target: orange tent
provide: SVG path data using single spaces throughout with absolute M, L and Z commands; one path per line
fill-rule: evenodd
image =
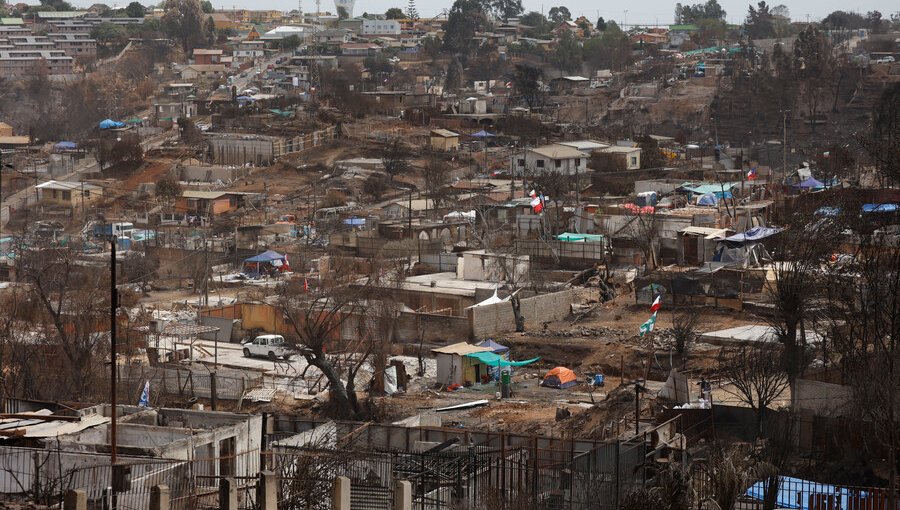
M 541 383 L 542 386 L 561 389 L 570 387 L 576 385 L 578 382 L 576 375 L 572 370 L 564 367 L 555 367 L 548 372 L 544 377 Z

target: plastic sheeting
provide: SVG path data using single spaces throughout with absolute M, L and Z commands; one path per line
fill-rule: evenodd
M 508 361 L 501 356 L 492 352 L 473 352 L 475 353 L 464 354 L 465 357 L 473 358 L 487 365 L 503 367 L 521 367 L 538 361 L 540 358 L 535 358 L 523 361 Z
M 113 119 L 105 119 L 99 123 L 99 128 L 102 130 L 123 128 L 127 126 L 124 123 L 112 120 Z
M 759 242 L 784 230 L 780 228 L 758 227 L 754 227 L 744 232 L 727 237 L 724 241 L 732 245 L 738 244 L 737 245 L 749 243 Z

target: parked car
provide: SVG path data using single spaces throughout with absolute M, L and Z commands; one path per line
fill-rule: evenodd
M 243 353 L 245 357 L 266 357 L 273 361 L 280 359 L 288 360 L 296 351 L 287 344 L 281 335 L 270 335 L 261 335 L 256 337 L 251 341 L 243 342 Z
M 883 64 L 894 63 L 896 59 L 892 56 L 888 56 L 877 59 L 875 62 L 877 64 Z

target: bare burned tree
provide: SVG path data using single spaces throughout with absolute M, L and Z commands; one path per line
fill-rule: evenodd
M 412 155 L 409 149 L 399 136 L 393 138 L 387 142 L 383 150 L 382 157 L 382 164 L 391 182 L 398 175 L 405 173 L 409 167 L 409 160 Z
M 767 319 L 777 338 L 784 347 L 784 367 L 790 379 L 794 379 L 803 371 L 807 354 L 807 327 L 810 321 L 822 264 L 827 260 L 836 224 L 807 215 L 799 213 L 791 217 L 791 223 L 786 230 L 775 237 L 771 254 L 774 260 L 772 268 L 773 281 L 766 287 L 768 296 L 774 305 L 773 312 Z
M 868 133 L 858 137 L 858 140 L 874 163 L 876 168 L 883 180 L 883 184 L 900 182 L 900 83 L 896 83 L 887 87 L 873 110 L 872 126 Z
M 641 253 L 644 260 L 645 269 L 650 272 L 658 266 L 658 258 L 657 256 L 659 247 L 658 230 L 658 223 L 655 211 L 636 211 L 629 214 L 629 218 L 625 226 L 620 229 L 620 232 L 637 246 Z
M 789 387 L 789 381 L 782 365 L 782 358 L 778 346 L 761 343 L 750 345 L 743 345 L 735 351 L 721 354 L 718 367 L 721 374 L 730 381 L 734 389 L 725 389 L 751 408 L 756 412 L 756 431 L 758 438 L 764 434 L 765 414 L 770 405 Z
M 45 354 L 38 361 L 44 364 L 34 374 L 44 374 L 45 381 L 36 388 L 40 398 L 49 399 L 89 401 L 98 398 L 105 390 L 104 366 L 108 345 L 109 280 L 105 266 L 95 267 L 79 263 L 76 249 L 44 246 L 21 250 L 22 256 L 19 262 L 20 280 L 30 285 L 27 304 L 34 314 L 31 333 L 42 339 L 38 351 Z
M 358 419 L 365 418 L 367 413 L 357 398 L 357 376 L 379 346 L 379 335 L 384 326 L 382 321 L 390 319 L 391 315 L 369 301 L 375 292 L 374 285 L 378 278 L 367 276 L 359 276 L 352 268 L 337 264 L 330 272 L 321 276 L 317 285 L 311 286 L 303 280 L 290 280 L 281 285 L 277 305 L 285 318 L 297 348 L 309 365 L 321 371 L 328 384 L 329 392 L 336 415 L 341 418 Z
M 897 462 L 900 458 L 900 385 L 900 260 L 895 247 L 875 234 L 862 236 L 852 262 L 835 264 L 831 272 L 831 283 L 828 287 L 832 305 L 829 315 L 833 320 L 832 337 L 834 349 L 839 353 L 845 378 L 852 390 L 851 405 L 857 416 L 872 425 L 875 439 L 889 452 L 890 480 L 890 498 L 896 498 L 897 484 Z M 889 506 L 897 505 L 893 500 Z
M 700 314 L 698 309 L 692 308 L 682 308 L 675 313 L 672 320 L 672 332 L 675 342 L 675 349 L 678 354 L 682 355 L 686 354 L 690 346 L 696 338 L 697 334 L 697 322 Z

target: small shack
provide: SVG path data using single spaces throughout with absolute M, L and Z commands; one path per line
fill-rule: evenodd
M 430 131 L 430 138 L 429 140 L 431 149 L 439 151 L 455 151 L 459 149 L 459 134 L 445 129 L 435 129 Z
M 491 352 L 491 348 L 461 342 L 436 349 L 430 351 L 436 356 L 437 372 L 437 382 L 444 385 L 474 383 L 481 380 L 481 373 L 489 373 L 479 360 L 472 358 L 466 358 L 466 354 L 481 352 Z

